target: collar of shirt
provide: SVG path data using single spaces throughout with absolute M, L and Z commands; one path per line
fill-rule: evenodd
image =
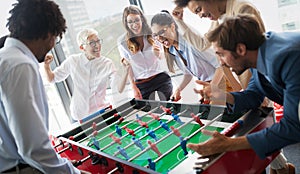
M 80 56 L 80 63 L 81 63 L 86 66 L 90 65 L 94 62 L 99 62 L 102 63 L 100 62 L 104 61 L 104 57 L 100 56 L 101 57 L 97 57 L 91 60 L 88 59 L 84 53 L 83 52 Z
M 178 45 L 178 50 L 183 56 L 184 52 L 183 50 L 185 50 L 186 46 L 186 42 L 180 34 L 178 34 L 178 39 L 177 37 L 178 41 L 177 39 Z M 174 54 L 172 55 L 177 55 L 177 52 L 175 47 L 173 46 L 172 45 L 169 49 L 170 53 Z M 184 56 L 183 57 L 186 59 Z
M 267 56 L 265 51 L 266 49 L 266 40 L 265 42 L 265 43 L 264 43 L 260 46 L 258 50 L 257 63 L 256 67 L 257 71 L 264 75 L 265 79 L 266 78 L 270 83 L 271 81 L 269 77 L 267 65 L 265 57 Z M 267 40 L 270 36 L 272 34 L 269 32 L 267 33 L 265 33 L 266 39 Z
M 180 34 L 178 34 L 178 51 L 179 51 L 183 52 L 180 50 L 184 50 L 187 46 L 187 44 L 185 40 L 184 40 L 182 35 Z
M 86 53 L 84 53 L 80 55 L 80 60 L 82 64 L 86 65 L 92 60 L 89 60 L 85 54 Z
M 38 62 L 36 58 L 29 48 L 22 42 L 20 40 L 10 37 L 8 37 L 5 42 L 4 48 L 3 49 L 13 46 L 18 48 L 20 50 L 26 55 L 32 59 L 36 64 L 38 67 Z
M 266 57 L 266 51 L 265 53 L 266 46 L 266 42 L 264 43 L 259 47 L 258 51 L 257 62 L 256 67 L 257 71 L 258 71 L 262 74 L 266 76 L 268 76 L 267 70 L 267 66 L 266 59 L 263 57 Z M 268 39 L 268 37 L 269 37 L 271 33 L 266 33 L 265 36 L 266 34 L 266 39 Z

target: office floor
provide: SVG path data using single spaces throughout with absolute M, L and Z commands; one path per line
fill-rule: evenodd
M 292 145 L 291 145 L 284 148 L 283 147 L 283 152 L 289 163 L 295 164 L 294 165 L 296 169 L 296 174 L 300 174 L 300 156 L 299 158 L 300 154 L 300 143 Z M 267 171 L 267 174 L 269 173 L 269 166 L 266 171 Z

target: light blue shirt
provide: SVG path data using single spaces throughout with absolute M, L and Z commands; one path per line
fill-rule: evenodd
M 178 67 L 180 69 L 186 74 L 190 74 L 196 77 L 200 80 L 205 81 L 211 81 L 213 78 L 215 71 L 220 65 L 218 60 L 215 54 L 211 48 L 207 49 L 203 51 L 199 51 L 185 40 L 183 38 L 181 34 L 178 34 L 178 38 L 179 50 L 178 50 L 187 63 L 187 66 L 185 66 L 174 46 L 170 46 L 169 50 L 171 54 L 175 55 L 175 60 Z
M 39 65 L 34 55 L 23 43 L 16 39 L 11 38 L 7 38 L 5 45 L 0 51 L 0 138 L 0 173 L 15 166 L 19 163 L 26 163 L 44 173 L 55 173 L 59 174 L 70 173 L 80 173 L 68 160 L 60 157 L 53 149 L 50 142 L 48 134 L 48 108 L 43 83 L 39 71 Z

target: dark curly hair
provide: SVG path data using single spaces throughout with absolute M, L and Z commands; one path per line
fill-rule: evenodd
M 52 1 L 48 0 L 18 0 L 18 3 L 13 4 L 13 8 L 8 12 L 12 15 L 8 18 L 8 22 L 6 25 L 10 32 L 10 36 L 19 39 L 23 39 L 34 40 L 39 38 L 44 39 L 48 36 L 49 33 L 53 35 L 62 37 L 62 35 L 66 30 L 66 23 L 64 18 L 57 4 Z
M 186 7 L 191 0 L 173 0 L 173 2 L 177 5 L 175 6 L 182 7 Z

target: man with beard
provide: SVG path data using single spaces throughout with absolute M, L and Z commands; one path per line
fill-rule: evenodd
M 208 98 L 217 98 L 219 97 L 226 98 L 228 109 L 232 111 L 241 111 L 259 107 L 263 101 L 264 97 L 268 97 L 272 101 L 284 106 L 284 112 L 283 117 L 279 123 L 275 123 L 269 128 L 237 138 L 229 138 L 216 132 L 212 133 L 213 138 L 206 142 L 198 144 L 189 144 L 188 147 L 205 156 L 213 154 L 244 149 L 252 149 L 257 153 L 260 158 L 265 158 L 275 152 L 288 145 L 300 142 L 300 120 L 298 112 L 298 108 L 300 97 L 300 69 L 298 68 L 300 65 L 300 33 L 296 32 L 277 33 L 271 32 L 263 33 L 258 22 L 253 16 L 245 15 L 238 15 L 238 16 L 227 19 L 217 28 L 208 34 L 207 38 L 212 43 L 216 53 L 218 55 L 222 65 L 229 67 L 238 75 L 250 68 L 253 75 L 246 90 L 239 92 L 224 93 L 216 87 L 205 82 L 198 81 L 198 83 L 204 85 L 205 89 L 197 91 Z M 295 171 L 294 165 L 287 164 L 276 170 L 271 170 L 272 173 L 282 174 L 283 173 L 293 174 Z M 285 161 L 277 157 L 277 163 L 279 164 Z
M 38 63 L 43 62 L 46 54 L 51 49 L 62 36 L 66 29 L 65 20 L 57 4 L 49 0 L 20 0 L 13 4 L 13 9 L 9 12 L 11 15 L 8 19 L 7 25 L 10 32 L 9 36 L 5 40 L 4 46 L 0 51 L 0 149 L 0 173 L 6 173 L 15 174 L 20 173 L 25 174 L 48 173 L 66 174 L 81 173 L 68 160 L 60 157 L 54 150 L 48 137 L 48 104 L 42 79 L 39 72 L 39 67 Z

